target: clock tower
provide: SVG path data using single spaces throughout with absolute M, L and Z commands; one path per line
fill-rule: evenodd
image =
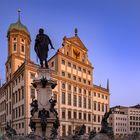
M 6 81 L 8 82 L 13 76 L 13 75 L 18 68 L 23 64 L 25 60 L 30 61 L 30 44 L 31 40 L 30 38 L 30 34 L 26 26 L 21 23 L 20 18 L 20 10 L 18 10 L 18 19 L 16 23 L 12 23 L 9 27 L 7 34 L 8 44 L 8 57 L 6 63 Z

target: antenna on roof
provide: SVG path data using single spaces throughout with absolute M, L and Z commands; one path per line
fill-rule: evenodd
M 74 31 L 75 32 L 75 36 L 78 36 L 78 29 L 76 27 Z
M 21 10 L 19 8 L 18 10 L 18 21 L 20 21 L 20 14 Z

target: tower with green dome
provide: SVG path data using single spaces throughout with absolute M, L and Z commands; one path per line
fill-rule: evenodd
M 12 78 L 13 74 L 18 68 L 25 60 L 30 61 L 30 44 L 31 40 L 30 38 L 30 34 L 26 26 L 21 23 L 20 16 L 20 10 L 18 10 L 18 19 L 16 23 L 14 23 L 10 24 L 10 25 L 7 32 L 8 44 L 8 56 L 6 64 L 6 81 L 8 81 Z

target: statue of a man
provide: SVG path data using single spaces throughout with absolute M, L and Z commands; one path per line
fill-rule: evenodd
M 38 33 L 35 40 L 35 44 L 34 49 L 40 61 L 41 67 L 43 67 L 43 61 L 45 61 L 45 67 L 48 68 L 48 62 L 47 61 L 49 48 L 48 45 L 52 46 L 51 47 L 51 49 L 55 49 L 54 48 L 50 39 L 49 36 L 48 37 L 45 33 L 44 35 L 44 31 L 41 27 L 39 30 L 39 35 Z

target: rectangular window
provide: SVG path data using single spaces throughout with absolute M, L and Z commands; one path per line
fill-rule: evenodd
M 68 111 L 68 119 L 71 119 L 71 111 Z
M 98 101 L 98 111 L 100 111 L 100 103 Z
M 68 78 L 71 79 L 71 75 L 72 74 L 68 73 Z
M 73 68 L 76 69 L 76 65 L 74 63 Z
M 24 54 L 24 45 L 21 46 L 21 50 Z
M 86 97 L 84 97 L 84 108 L 86 108 Z
M 65 89 L 65 83 L 62 83 L 62 89 Z
M 62 76 L 65 77 L 65 73 L 66 72 L 62 71 Z
M 82 98 L 83 97 L 79 96 L 79 100 L 78 104 L 79 102 L 79 107 L 82 107 Z
M 74 74 L 73 79 L 74 80 L 76 80 L 76 76 Z
M 86 120 L 86 113 L 84 113 L 84 120 Z
M 77 106 L 77 99 L 76 95 L 74 95 L 73 102 L 73 106 Z
M 94 101 L 94 110 L 96 110 L 96 101 Z
M 91 99 L 88 99 L 88 109 L 91 109 Z
M 81 71 L 81 67 L 78 67 L 78 70 Z
M 104 112 L 104 104 L 102 104 L 102 112 Z
M 78 81 L 81 82 L 81 78 L 79 76 Z
M 68 90 L 71 90 L 71 86 L 72 85 L 68 84 Z
M 83 83 L 87 84 L 86 83 L 86 79 L 83 79 Z
M 91 114 L 88 114 L 88 121 L 91 121 Z
M 68 67 L 71 67 L 71 63 L 69 61 L 68 63 Z
M 77 88 L 75 87 L 73 87 L 73 91 L 74 93 L 77 92 Z
M 83 69 L 83 73 L 86 73 L 86 69 Z
M 65 60 L 62 59 L 62 64 L 65 65 Z
M 100 122 L 100 116 L 98 116 L 98 122 Z
M 77 119 L 77 112 L 74 112 L 73 116 L 74 114 L 74 119 Z
M 15 42 L 13 47 L 15 52 L 16 50 L 16 43 Z
M 62 104 L 65 104 L 65 92 L 62 92 Z
M 72 94 L 68 93 L 68 105 L 71 105 L 71 95 Z
M 62 118 L 65 119 L 65 111 L 63 109 L 62 114 Z
M 82 114 L 83 113 L 79 112 L 79 119 L 82 119 Z

